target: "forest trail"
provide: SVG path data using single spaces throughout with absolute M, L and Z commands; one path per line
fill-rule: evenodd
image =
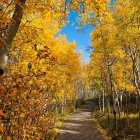
M 96 123 L 93 118 L 92 116 L 92 112 L 95 105 L 96 104 L 88 100 L 85 105 L 81 106 L 81 108 L 74 114 L 70 116 L 68 120 L 65 121 L 60 129 L 59 128 L 58 134 L 55 140 L 104 140 L 104 139 L 99 131 L 98 131 Z

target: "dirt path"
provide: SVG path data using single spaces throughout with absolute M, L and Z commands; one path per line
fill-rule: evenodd
M 94 107 L 94 103 L 90 102 L 88 102 L 80 108 L 78 112 L 70 116 L 69 119 L 64 122 L 62 126 L 59 130 L 58 134 L 55 140 L 104 140 L 101 134 L 97 129 L 96 122 L 93 120 L 92 115 L 92 108 Z

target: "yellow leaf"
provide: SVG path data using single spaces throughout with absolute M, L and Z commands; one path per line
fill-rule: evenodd
M 24 112 L 23 114 L 22 112 L 20 115 L 21 118 L 24 118 L 25 116 Z
M 33 83 L 32 79 L 31 81 L 28 82 L 29 85 L 32 85 Z

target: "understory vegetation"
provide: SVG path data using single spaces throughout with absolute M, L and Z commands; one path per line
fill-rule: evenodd
M 121 114 L 117 114 L 115 122 L 114 124 L 114 115 L 113 112 L 110 112 L 110 114 L 107 113 L 107 107 L 105 107 L 105 111 L 104 112 L 100 110 L 99 109 L 98 103 L 98 99 L 95 99 L 94 102 L 96 102 L 97 106 L 94 109 L 93 117 L 94 117 L 101 127 L 101 129 L 100 129 L 103 134 L 103 135 L 107 136 L 108 139 L 117 140 L 139 140 L 140 138 L 140 136 L 138 130 L 138 122 L 139 122 L 138 118 L 139 116 L 137 112 L 137 108 L 135 102 L 130 102 L 126 111 L 125 102 L 123 108 L 120 113 Z M 115 123 L 117 123 L 117 130 L 115 127 Z M 131 101 L 133 101 L 133 99 L 131 96 Z

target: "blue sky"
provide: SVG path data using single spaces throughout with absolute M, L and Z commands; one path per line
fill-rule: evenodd
M 70 13 L 69 22 L 66 27 L 63 27 L 60 33 L 60 34 L 65 35 L 63 34 L 67 35 L 67 39 L 69 42 L 73 42 L 71 41 L 75 40 L 78 46 L 77 51 L 82 51 L 83 53 L 83 57 L 86 61 L 88 63 L 90 61 L 89 52 L 86 51 L 86 47 L 89 46 L 91 46 L 90 36 L 90 32 L 94 29 L 93 28 L 85 27 L 85 29 L 81 32 L 77 31 L 76 27 L 77 29 L 76 19 L 78 15 L 78 13 L 76 13 L 71 10 L 70 9 Z M 75 24 L 73 27 L 70 25 L 74 23 Z

